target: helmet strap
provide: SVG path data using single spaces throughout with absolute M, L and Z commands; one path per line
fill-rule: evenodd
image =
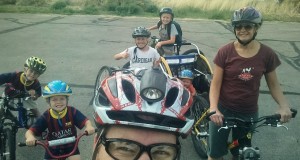
M 137 43 L 136 44 L 137 48 L 141 49 L 142 50 L 143 49 L 148 45 L 149 41 L 147 39 L 147 44 L 142 47 L 139 47 Z
M 27 78 L 25 73 L 23 72 L 20 77 L 20 82 L 25 86 L 29 86 L 33 84 L 35 82 L 33 81 L 28 80 L 28 78 Z

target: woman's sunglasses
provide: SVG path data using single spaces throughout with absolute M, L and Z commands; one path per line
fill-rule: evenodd
M 234 26 L 235 30 L 239 31 L 243 28 L 247 31 L 252 30 L 256 25 L 252 23 L 249 23 L 245 24 L 238 24 Z

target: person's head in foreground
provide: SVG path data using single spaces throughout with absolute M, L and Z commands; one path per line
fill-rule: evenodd
M 106 160 L 110 159 L 121 160 L 177 160 L 180 156 L 180 149 L 179 136 L 185 138 L 189 133 L 193 124 L 194 120 L 189 117 L 189 108 L 192 103 L 192 99 L 187 90 L 180 84 L 180 80 L 172 80 L 164 75 L 164 73 L 159 68 L 144 70 L 145 72 L 135 76 L 130 72 L 118 71 L 114 75 L 103 80 L 94 99 L 93 105 L 95 122 L 97 127 L 101 129 L 95 138 L 93 160 Z
M 249 44 L 252 40 L 254 40 L 257 34 L 257 30 L 259 29 L 263 22 L 261 13 L 259 11 L 252 7 L 244 7 L 234 12 L 231 21 L 231 23 L 234 29 L 234 33 L 239 43 L 245 46 Z

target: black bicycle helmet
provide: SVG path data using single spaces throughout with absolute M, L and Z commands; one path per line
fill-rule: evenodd
M 174 16 L 174 14 L 171 8 L 167 7 L 165 7 L 161 9 L 159 14 L 160 18 L 163 13 L 167 13 L 172 15 L 172 19 Z
M 151 32 L 144 27 L 140 27 L 142 26 L 135 28 L 132 34 L 133 39 L 134 38 L 139 37 L 145 37 L 149 38 L 151 36 Z
M 261 13 L 254 8 L 252 7 L 245 7 L 235 11 L 233 15 L 232 20 L 231 19 L 232 26 L 236 26 L 234 25 L 245 22 L 248 22 L 256 24 L 258 27 L 262 25 L 262 17 Z

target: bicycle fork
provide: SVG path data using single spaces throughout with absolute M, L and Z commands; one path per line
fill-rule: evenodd
M 235 140 L 228 144 L 228 149 L 230 150 L 237 147 L 241 147 L 239 149 L 239 159 L 242 160 L 259 160 L 260 158 L 260 152 L 258 147 L 253 148 L 251 142 L 252 137 L 252 133 L 250 132 L 246 134 L 246 136 L 240 138 Z M 244 143 L 245 145 L 246 146 L 241 146 L 240 145 L 240 143 Z
M 202 122 L 205 117 L 206 119 L 206 115 L 209 113 L 209 109 L 207 109 L 201 116 L 194 125 L 193 128 L 194 132 L 196 133 L 196 137 L 200 139 L 200 138 L 204 138 L 209 136 L 208 132 L 206 131 L 199 131 L 201 130 L 196 127 Z

